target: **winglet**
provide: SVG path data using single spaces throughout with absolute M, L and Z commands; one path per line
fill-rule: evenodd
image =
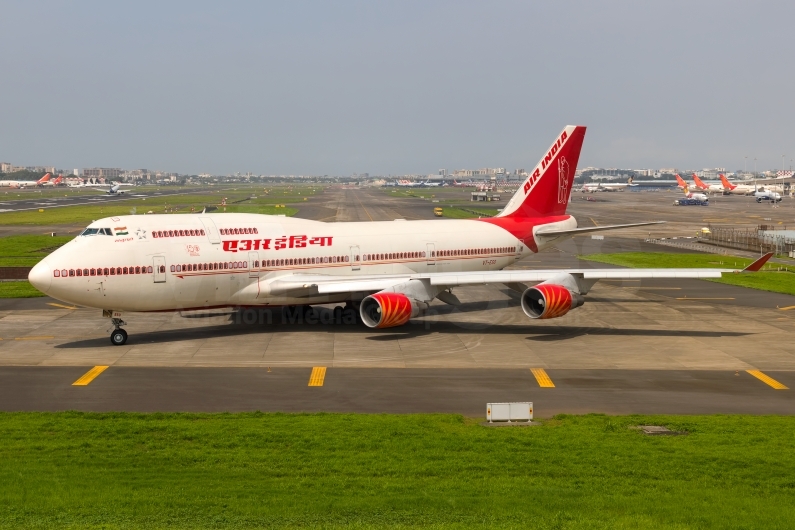
M 764 255 L 753 262 L 745 268 L 744 268 L 742 272 L 756 272 L 760 270 L 769 259 L 773 256 L 773 252 L 769 252 Z

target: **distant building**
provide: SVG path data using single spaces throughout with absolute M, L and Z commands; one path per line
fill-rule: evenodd
M 445 169 L 439 169 L 438 171 L 438 175 L 443 176 L 447 176 L 447 170 Z
M 11 171 L 12 164 L 5 162 L 0 162 L 0 172 L 3 173 L 7 173 L 11 172 L 10 169 Z
M 697 171 L 694 173 L 703 179 L 718 180 L 720 174 L 726 174 L 726 168 L 705 168 L 700 171 Z
M 53 166 L 29 166 L 24 168 L 26 170 L 32 172 L 44 172 L 55 173 L 55 167 Z
M 117 179 L 121 176 L 122 172 L 121 168 L 83 168 L 83 176 L 89 178 L 94 178 Z
M 473 177 L 493 175 L 505 175 L 505 168 L 481 168 L 483 169 L 472 170 L 468 170 L 464 169 L 460 170 L 456 170 L 452 173 L 454 177 Z

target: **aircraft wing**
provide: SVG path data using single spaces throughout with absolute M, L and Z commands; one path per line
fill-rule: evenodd
M 654 268 L 636 269 L 622 268 L 600 269 L 568 269 L 528 270 L 514 269 L 495 271 L 452 272 L 434 273 L 409 273 L 405 274 L 352 276 L 334 275 L 290 274 L 279 277 L 265 284 L 272 295 L 311 296 L 320 294 L 357 293 L 373 293 L 394 287 L 412 280 L 420 280 L 432 286 L 452 287 L 466 285 L 478 285 L 496 283 L 506 284 L 532 282 L 542 282 L 566 274 L 586 280 L 615 279 L 694 279 L 717 278 L 729 273 L 752 272 L 758 271 L 773 254 L 768 253 L 755 261 L 743 270 L 702 268 Z
M 575 236 L 579 234 L 586 233 L 608 230 L 627 228 L 659 224 L 665 223 L 665 221 L 654 221 L 652 222 L 630 223 L 631 224 L 612 225 L 589 227 L 579 228 L 564 230 L 544 230 L 543 228 L 534 234 L 538 236 L 555 237 L 565 235 Z

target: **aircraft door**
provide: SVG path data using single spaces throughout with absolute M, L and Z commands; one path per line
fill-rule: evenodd
M 360 270 L 361 263 L 361 259 L 360 250 L 359 246 L 350 246 L 350 256 L 351 270 L 356 271 Z
M 221 241 L 218 229 L 212 219 L 208 217 L 200 217 L 200 220 L 205 229 L 205 231 L 209 239 L 210 243 L 215 244 L 219 244 Z
M 166 283 L 166 262 L 165 257 L 161 256 L 155 256 L 153 259 L 153 273 L 154 283 Z
M 436 259 L 435 244 L 429 243 L 425 246 L 427 247 L 426 254 L 426 261 L 427 265 L 431 266 L 435 265 Z
M 248 252 L 249 260 L 249 278 L 259 278 L 260 263 L 258 256 L 258 252 L 254 251 Z

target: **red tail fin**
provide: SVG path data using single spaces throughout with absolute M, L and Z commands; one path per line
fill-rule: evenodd
M 730 190 L 736 188 L 736 185 L 732 185 L 723 174 L 720 174 L 720 179 L 724 187 Z
M 586 129 L 584 126 L 567 126 L 558 136 L 547 152 L 507 204 L 498 217 L 541 217 L 565 214 Z
M 35 183 L 40 184 L 46 182 L 50 179 L 51 174 L 49 173 L 47 173 Z
M 678 175 L 680 174 L 676 174 L 675 176 L 679 187 L 684 189 L 686 190 L 688 186 L 687 185 L 685 181 Z
M 696 186 L 697 187 L 703 190 L 705 190 L 709 189 L 709 186 L 708 186 L 701 181 L 699 177 L 694 173 L 693 175 L 693 179 Z

